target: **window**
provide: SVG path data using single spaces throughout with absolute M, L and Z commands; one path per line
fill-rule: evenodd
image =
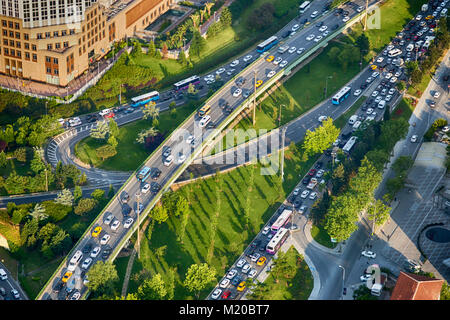
M 3 44 L 7 46 L 8 44 L 8 40 L 7 39 L 3 39 Z
M 53 70 L 55 75 L 58 75 L 59 74 L 59 70 L 57 69 L 55 69 Z
M 7 21 L 6 20 L 2 20 L 2 25 L 3 27 L 7 27 Z
M 11 21 L 8 22 L 9 28 L 13 28 L 13 22 Z
M 7 36 L 8 34 L 6 29 L 1 30 L 3 31 L 3 36 Z
M 13 31 L 9 31 L 9 37 L 14 38 L 14 32 Z
M 69 31 L 70 35 L 76 34 L 75 33 L 75 29 L 70 29 Z
M 50 38 L 51 37 L 51 33 L 49 32 L 45 32 L 45 36 L 46 38 Z
M 59 31 L 54 31 L 53 34 L 54 37 L 58 37 L 59 35 Z
M 35 61 L 37 61 L 37 54 L 33 54 L 32 56 L 32 60 Z
M 53 58 L 53 62 L 54 64 L 58 64 L 58 58 Z
M 67 41 L 63 43 L 64 48 L 67 48 L 69 45 Z
M 8 48 L 4 48 L 4 53 L 5 55 L 9 55 L 9 49 Z
M 15 35 L 16 39 L 20 39 L 20 32 L 16 32 Z
M 67 35 L 67 31 L 66 30 L 62 30 L 61 33 L 62 36 L 66 36 Z
M 29 35 L 28 34 L 24 34 L 24 38 L 25 40 L 29 40 Z
M 18 41 L 16 41 L 16 46 L 17 48 L 21 48 L 21 43 Z
M 26 60 L 30 60 L 30 53 L 29 52 L 25 52 L 25 58 Z
M 46 61 L 47 63 L 51 63 L 51 57 L 46 56 Z
M 60 43 L 55 43 L 55 49 L 60 49 Z
M 37 35 L 37 39 L 42 39 L 42 33 L 38 33 Z
M 51 69 L 52 68 L 48 67 L 47 66 L 46 71 L 48 74 L 51 74 Z
M 35 46 L 33 43 L 32 48 L 32 50 L 35 51 L 37 50 L 36 44 Z
M 53 48 L 52 44 L 47 44 L 47 50 L 52 50 Z
M 21 58 L 21 51 L 17 51 L 16 54 L 17 57 Z
M 29 43 L 25 43 L 24 45 L 25 49 L 29 50 L 30 48 Z
M 15 29 L 20 29 L 20 27 L 19 23 L 16 22 L 15 25 Z

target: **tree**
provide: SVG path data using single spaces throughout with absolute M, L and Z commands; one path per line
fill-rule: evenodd
M 96 153 L 97 157 L 101 158 L 102 160 L 103 161 L 108 158 L 112 157 L 117 154 L 117 153 L 116 149 L 112 146 L 108 144 L 106 145 L 104 145 L 96 149 Z
M 190 47 L 189 52 L 190 55 L 200 57 L 202 51 L 206 45 L 205 40 L 196 29 L 193 34 L 193 36 Z
M 8 161 L 6 155 L 4 151 L 1 151 L 0 154 L 0 167 L 2 168 L 6 167 Z
M 356 300 L 377 300 L 378 298 L 376 296 L 372 295 L 370 289 L 368 289 L 366 285 L 360 285 L 353 293 L 353 299 Z
M 166 43 L 167 42 L 163 42 L 162 51 L 161 49 L 162 57 L 163 59 L 167 59 L 168 57 L 168 47 Z
M 231 26 L 232 22 L 232 16 L 230 11 L 228 7 L 224 7 L 221 13 L 220 20 L 221 23 L 224 29 L 225 28 Z
M 27 247 L 31 247 L 35 245 L 37 241 L 37 233 L 39 229 L 39 224 L 37 219 L 32 219 L 27 222 L 24 225 L 21 231 L 20 236 L 21 246 L 26 245 Z
M 360 50 L 361 56 L 364 52 L 366 53 L 368 52 L 370 48 L 370 44 L 369 39 L 364 32 L 356 39 L 356 44 Z
M 307 130 L 304 140 L 303 145 L 304 150 L 307 155 L 314 155 L 318 153 L 322 153 L 324 150 L 328 149 L 337 138 L 339 136 L 340 130 L 334 126 L 331 118 L 329 118 L 323 122 L 321 126 L 317 127 L 314 131 Z
M 108 261 L 107 262 L 99 261 L 88 270 L 87 274 L 89 281 L 86 285 L 89 289 L 98 294 L 109 294 L 113 292 L 115 283 L 119 280 L 118 274 L 116 269 L 113 263 Z
M 72 206 L 74 201 L 74 197 L 69 189 L 63 189 L 57 194 L 57 198 L 55 200 L 56 203 L 59 203 L 68 206 Z
M 92 138 L 99 140 L 106 140 L 109 133 L 110 132 L 109 129 L 108 123 L 104 120 L 100 121 L 97 121 L 97 125 L 90 130 L 90 134 Z
M 104 200 L 105 198 L 105 191 L 102 189 L 96 189 L 91 193 L 91 197 L 97 201 L 98 202 L 100 202 Z
M 356 223 L 358 219 L 359 207 L 357 203 L 356 198 L 351 192 L 345 192 L 345 193 L 332 199 L 331 205 L 325 217 L 324 227 L 330 236 L 338 241 L 342 241 L 348 239 L 353 232 L 357 229 Z
M 80 199 L 77 205 L 74 210 L 74 213 L 78 215 L 82 216 L 94 209 L 97 204 L 97 202 L 95 199 L 89 198 L 84 198 Z
M 149 43 L 148 50 L 147 54 L 150 56 L 154 57 L 156 52 L 156 48 L 155 44 L 153 40 L 152 39 Z
M 146 279 L 138 288 L 137 295 L 140 300 L 163 300 L 167 294 L 167 290 L 164 282 L 161 275 L 159 273 L 155 275 L 150 279 Z
M 30 213 L 31 216 L 38 221 L 38 222 L 47 218 L 49 216 L 45 213 L 45 209 L 41 204 L 37 203 L 34 208 Z
M 382 225 L 389 219 L 390 215 L 391 207 L 387 206 L 382 200 L 375 200 L 374 198 L 374 200 L 370 205 L 367 210 L 368 218 L 371 221 L 376 225 L 374 226 L 380 226 Z M 375 230 L 375 227 L 372 229 Z
M 142 131 L 138 133 L 138 136 L 135 141 L 138 143 L 144 144 L 145 143 L 145 139 L 150 136 L 151 137 L 155 136 L 158 134 L 158 130 L 153 127 L 150 127 L 152 128 L 140 130 Z
M 42 159 L 39 153 L 38 152 L 34 152 L 34 154 L 33 158 L 30 163 L 30 166 L 34 173 L 37 174 L 43 170 L 45 169 L 45 164 L 42 160 Z
M 73 194 L 73 201 L 74 203 L 78 201 L 82 196 L 82 190 L 80 186 L 75 186 Z
M 178 56 L 178 60 L 177 60 L 182 66 L 186 66 L 187 64 L 187 60 L 186 56 L 185 51 L 181 49 Z
M 156 108 L 156 104 L 154 103 L 148 102 L 150 103 L 145 104 L 143 110 L 142 108 L 143 115 L 143 119 L 151 119 L 153 120 L 158 118 L 160 109 L 158 108 Z
M 207 36 L 208 39 L 216 37 L 220 32 L 221 30 L 221 24 L 220 22 L 216 22 L 216 23 L 211 24 L 209 28 L 208 27 Z
M 161 205 L 157 205 L 152 209 L 151 214 L 151 216 L 154 220 L 160 224 L 166 221 L 168 218 L 169 217 L 167 211 L 166 207 L 160 204 Z
M 189 204 L 186 198 L 182 196 L 178 197 L 176 204 L 175 215 L 176 216 L 183 216 L 189 209 Z
M 187 271 L 185 279 L 183 283 L 184 287 L 191 292 L 197 292 L 197 299 L 201 291 L 206 288 L 209 283 L 216 280 L 216 270 L 212 267 L 210 267 L 205 263 L 201 264 L 192 264 Z
M 382 176 L 380 172 L 375 168 L 369 160 L 365 157 L 361 162 L 361 166 L 359 167 L 357 175 L 350 180 L 349 186 L 350 190 L 354 193 L 359 209 L 358 211 L 365 208 L 369 202 L 375 190 L 382 180 Z
M 112 135 L 108 138 L 107 143 L 107 144 L 113 148 L 115 151 L 118 144 L 117 139 Z
M 409 156 L 399 156 L 392 165 L 392 169 L 396 172 L 397 175 L 406 175 L 406 172 L 411 168 L 414 163 L 414 160 Z
M 108 122 L 109 133 L 110 135 L 116 137 L 114 138 L 118 138 L 119 134 L 119 128 L 117 123 L 114 119 L 110 118 Z

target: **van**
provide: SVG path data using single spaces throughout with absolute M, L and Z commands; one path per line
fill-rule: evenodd
M 349 120 L 348 122 L 351 126 L 352 125 L 358 120 L 358 116 L 356 115 L 352 115 Z
M 70 271 L 74 271 L 81 260 L 83 256 L 82 252 L 79 250 L 77 250 L 73 257 L 71 259 L 69 263 L 68 270 Z
M 392 58 L 397 56 L 403 53 L 402 52 L 400 49 L 396 48 L 397 49 L 394 49 L 388 52 L 388 56 Z
M 385 100 L 381 100 L 378 104 L 378 108 L 383 109 L 385 107 L 386 101 Z
M 446 17 L 447 16 L 447 12 L 448 10 L 449 9 L 445 8 L 441 11 L 440 16 L 442 17 Z
M 278 53 L 282 54 L 288 50 L 289 48 L 289 46 L 287 45 L 283 45 L 285 46 L 281 46 L 278 50 Z
M 355 122 L 352 128 L 352 131 L 354 131 L 358 130 L 361 124 L 361 120 L 360 122 L 359 120 Z
M 7 280 L 7 275 L 5 271 L 5 270 L 0 268 L 0 279 L 3 280 Z

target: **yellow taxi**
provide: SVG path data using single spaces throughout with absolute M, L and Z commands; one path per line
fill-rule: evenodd
M 262 85 L 263 81 L 264 80 L 257 80 L 256 83 L 256 87 L 258 87 Z
M 243 281 L 238 285 L 237 290 L 238 291 L 242 291 L 244 290 L 246 286 L 246 282 L 244 281 Z
M 374 70 L 378 67 L 375 65 L 371 65 L 371 69 Z
M 67 282 L 72 275 L 73 273 L 71 271 L 67 271 L 62 278 L 62 282 L 65 282 L 63 283 Z
M 257 262 L 257 265 L 261 266 L 265 264 L 266 261 L 266 257 L 262 256 L 264 257 L 260 257 Z
M 432 15 L 428 15 L 428 16 L 424 18 L 427 20 L 429 20 L 434 18 L 434 16 Z
M 102 227 L 98 226 L 93 230 L 93 231 L 91 235 L 93 236 L 91 237 L 98 237 L 102 230 Z
M 268 62 L 272 62 L 274 60 L 274 56 L 272 55 L 271 55 L 267 57 L 266 60 Z

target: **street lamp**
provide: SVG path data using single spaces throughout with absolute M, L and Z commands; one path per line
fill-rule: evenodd
M 332 79 L 334 77 L 330 76 L 327 76 L 326 81 L 325 91 L 324 94 L 324 98 L 326 98 L 327 93 L 327 89 L 328 79 Z
M 343 266 L 339 265 L 340 266 L 337 266 L 341 268 L 343 272 L 342 277 L 342 289 L 341 300 L 343 300 L 343 294 L 344 286 L 345 272 L 345 268 Z
M 135 197 L 136 195 L 137 209 L 137 245 L 137 249 L 138 259 L 140 259 L 140 236 L 139 232 L 140 222 L 140 211 L 141 211 L 139 207 L 140 202 L 140 198 L 141 194 L 140 191 L 137 191 Z

